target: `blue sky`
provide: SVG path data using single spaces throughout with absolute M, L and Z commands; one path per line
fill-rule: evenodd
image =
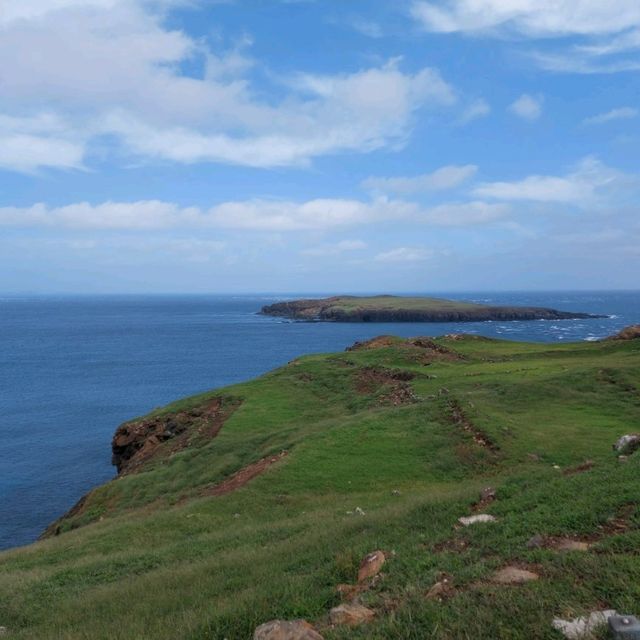
M 374 292 L 535 289 L 635 288 L 640 257 L 640 74 L 640 4 L 635 0 L 402 0 L 395 2 L 352 0 L 200 0 L 4 0 L 0 13 L 0 292 Z

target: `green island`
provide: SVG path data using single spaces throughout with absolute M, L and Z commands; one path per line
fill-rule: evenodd
M 449 322 L 583 319 L 603 317 L 586 313 L 562 311 L 539 307 L 505 306 L 493 306 L 429 297 L 410 297 L 387 295 L 365 297 L 359 296 L 337 296 L 321 299 L 306 299 L 285 301 L 265 306 L 261 309 L 260 314 L 297 320 L 347 322 Z
M 40 640 L 246 640 L 251 638 L 350 639 L 562 639 L 557 622 L 608 609 L 637 614 L 640 606 L 640 513 L 638 497 L 640 426 L 640 327 L 632 327 L 612 339 L 568 344 L 517 343 L 463 335 L 410 339 L 382 336 L 338 353 L 302 357 L 257 379 L 182 400 L 118 427 L 112 451 L 119 477 L 91 491 L 37 543 L 0 554 L 0 624 L 7 639 Z M 273 620 L 288 621 L 289 635 L 271 635 L 263 625 Z M 604 638 L 607 631 L 600 627 L 593 637 Z

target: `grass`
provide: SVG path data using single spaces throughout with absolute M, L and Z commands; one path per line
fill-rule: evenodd
M 486 305 L 428 297 L 413 297 L 383 296 L 357 297 L 346 296 L 337 298 L 331 307 L 348 311 L 365 310 L 369 309 L 410 310 L 441 311 L 453 311 L 486 308 Z
M 244 400 L 215 439 L 150 462 L 141 473 L 120 478 L 90 493 L 84 511 L 64 521 L 62 535 L 0 554 L 0 625 L 8 628 L 12 640 L 248 639 L 257 625 L 270 619 L 303 617 L 317 624 L 326 639 L 562 638 L 549 624 L 554 616 L 573 617 L 602 607 L 640 613 L 640 512 L 637 508 L 640 452 L 621 465 L 611 453 L 611 444 L 622 434 L 640 430 L 640 341 L 547 345 L 470 339 L 437 341 L 452 352 L 447 357 L 399 340 L 381 348 L 305 357 L 253 381 L 179 401 L 156 413 L 180 412 L 222 395 Z M 325 614 L 340 601 L 335 586 L 354 581 L 361 557 L 377 548 L 389 553 L 381 580 L 361 597 L 377 614 L 374 622 L 358 629 L 328 628 Z M 284 449 L 290 454 L 239 490 L 220 497 L 205 497 L 203 492 L 241 468 Z M 415 402 L 393 406 L 393 379 L 365 390 L 357 383 L 364 367 L 409 371 Z M 595 542 L 587 553 L 526 548 L 533 534 L 582 536 Z M 494 485 L 498 498 L 486 508 L 498 522 L 456 530 L 457 518 L 469 514 L 481 488 Z M 496 587 L 487 580 L 496 568 L 513 563 L 534 568 L 541 580 L 519 587 Z M 500 448 L 490 454 L 450 417 L 452 401 L 460 405 L 467 419 Z M 426 600 L 425 594 L 443 572 L 452 576 L 456 595 L 442 603 Z M 584 473 L 563 473 L 589 458 L 595 465 Z M 627 528 L 611 531 L 608 522 L 624 512 Z

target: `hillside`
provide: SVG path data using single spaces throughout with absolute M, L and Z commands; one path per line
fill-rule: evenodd
M 539 307 L 493 306 L 428 297 L 407 297 L 382 295 L 369 297 L 349 296 L 338 296 L 322 299 L 307 299 L 287 301 L 264 306 L 260 313 L 264 315 L 289 318 L 294 320 L 348 322 L 445 322 L 488 321 L 541 320 L 554 320 L 601 317 L 585 313 L 571 312 Z
M 562 639 L 552 619 L 569 619 L 603 609 L 640 614 L 640 513 L 638 506 L 639 453 L 620 458 L 611 449 L 620 436 L 640 431 L 640 341 L 633 330 L 616 340 L 570 344 L 524 344 L 460 335 L 408 340 L 384 336 L 337 354 L 305 356 L 255 380 L 180 401 L 119 427 L 114 438 L 113 453 L 120 477 L 90 493 L 38 543 L 0 554 L 0 625 L 9 639 L 33 640 L 248 640 L 256 627 L 271 620 L 306 619 L 317 630 L 297 638 L 354 639 Z M 354 611 L 371 620 L 353 627 L 337 623 Z M 492 516 L 496 520 L 464 526 L 459 519 L 475 515 Z M 334 610 L 341 604 L 360 604 L 363 608 Z

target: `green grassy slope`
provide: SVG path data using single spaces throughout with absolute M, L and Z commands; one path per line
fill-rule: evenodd
M 347 310 L 364 309 L 394 309 L 400 307 L 404 309 L 431 310 L 468 309 L 483 307 L 484 305 L 444 299 L 439 298 L 421 297 L 412 297 L 382 296 L 359 297 L 345 296 L 337 298 L 333 306 Z
M 601 607 L 640 613 L 640 512 L 638 508 L 640 451 L 622 465 L 610 451 L 619 435 L 640 430 L 640 340 L 556 345 L 524 344 L 470 338 L 417 342 L 388 338 L 356 351 L 303 358 L 253 381 L 178 402 L 157 412 L 165 415 L 196 408 L 221 395 L 243 400 L 214 439 L 194 438 L 190 447 L 151 460 L 141 472 L 123 476 L 91 493 L 80 511 L 61 522 L 62 534 L 0 555 L 0 625 L 8 628 L 11 638 L 65 640 L 197 639 L 246 640 L 258 624 L 274 618 L 307 618 L 329 639 L 562 638 L 550 625 L 553 616 L 572 617 Z M 389 555 L 381 577 L 360 599 L 377 612 L 373 623 L 357 628 L 329 627 L 325 614 L 340 601 L 336 585 L 355 581 L 361 557 L 377 548 Z M 283 451 L 289 452 L 244 486 L 224 495 L 212 495 L 214 487 L 239 470 Z M 535 534 L 578 537 L 594 544 L 588 552 L 559 552 L 551 548 L 529 549 L 526 543 Z M 456 519 L 471 514 L 481 488 L 494 486 L 497 498 L 482 510 L 499 518 L 493 523 L 459 529 Z M 487 578 L 507 563 L 532 568 L 541 579 L 521 586 L 495 586 Z M 451 575 L 454 591 L 444 603 L 424 598 L 441 574 Z M 570 473 L 587 458 L 593 462 L 585 471 Z

